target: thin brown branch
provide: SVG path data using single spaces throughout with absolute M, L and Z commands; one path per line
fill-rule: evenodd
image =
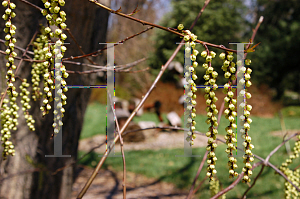
M 148 67 L 140 70 L 132 71 L 131 69 L 121 70 L 118 72 L 129 73 L 137 73 L 144 72 L 150 70 L 150 67 Z
M 104 48 L 91 53 L 80 56 L 72 57 L 74 56 L 72 56 L 68 58 L 64 58 L 62 59 L 63 61 L 70 60 L 78 59 L 90 56 L 97 56 L 103 51 L 107 49 L 107 47 Z M 120 41 L 113 45 L 116 46 L 122 44 L 128 40 L 129 40 L 150 30 L 154 28 L 152 27 L 148 27 L 148 28 L 144 30 L 129 37 L 127 37 L 124 39 Z
M 69 73 L 76 74 L 87 74 L 101 72 L 101 71 L 114 70 L 114 67 L 108 68 L 106 67 L 108 66 L 97 66 L 93 65 L 85 64 L 78 62 L 64 61 L 64 63 L 70 63 L 74 64 L 90 66 L 90 67 L 101 68 L 96 70 L 82 71 L 72 71 L 68 70 L 67 72 Z M 143 58 L 141 59 L 128 64 L 115 66 L 115 71 L 120 72 L 121 72 L 126 69 L 131 68 L 142 62 L 146 60 L 148 58 Z
M 282 146 L 291 139 L 296 136 L 300 134 L 300 132 L 296 133 L 295 133 L 286 139 L 273 150 L 272 150 L 265 160 L 265 164 L 268 162 L 272 155 L 278 151 L 281 147 Z
M 23 53 L 22 57 L 16 69 L 15 73 L 16 75 L 23 61 L 23 58 L 26 54 L 29 49 L 30 46 L 33 42 L 38 32 L 37 30 L 31 39 L 24 52 Z
M 44 62 L 40 60 L 26 59 L 19 57 L 14 57 L 14 59 L 21 60 L 29 62 L 40 62 L 38 63 Z M 0 54 L 7 55 L 4 51 L 0 50 Z
M 82 49 L 82 46 L 80 46 L 75 38 L 71 32 L 69 28 L 64 29 L 66 30 L 71 37 L 72 39 L 75 43 L 78 48 L 83 55 L 85 55 L 85 54 Z M 96 65 L 96 63 L 92 61 L 89 57 L 85 57 L 90 63 Z
M 262 16 L 260 16 L 259 20 L 254 30 L 253 31 L 252 37 L 251 38 L 252 43 L 253 42 L 258 30 L 264 19 L 264 17 Z M 251 44 L 248 44 L 246 48 L 247 50 L 249 48 Z
M 34 53 L 28 50 L 26 56 L 25 54 L 25 56 L 29 59 L 31 59 L 31 57 L 27 55 L 28 54 L 34 55 Z M 19 50 L 23 52 L 26 50 L 20 47 L 15 45 L 14 48 Z M 6 41 L 2 39 L 0 39 L 0 42 L 4 44 L 5 44 Z
M 123 190 L 123 199 L 126 199 L 126 163 L 125 159 L 124 148 L 123 149 L 124 144 L 123 139 L 120 133 L 120 130 L 119 125 L 115 111 L 113 104 L 113 101 L 111 95 L 109 91 L 107 91 L 108 93 L 108 95 L 110 99 L 111 108 L 115 119 L 116 127 L 117 125 L 117 130 L 120 140 L 120 144 L 122 156 L 123 164 L 123 184 L 122 182 Z
M 196 188 L 195 190 L 194 188 L 193 194 L 197 193 L 197 192 L 205 181 L 208 177 L 206 175 L 205 177 L 199 184 Z
M 26 0 L 18 0 L 25 3 L 29 5 L 34 8 L 39 10 L 42 11 L 43 9 L 39 7 L 34 4 L 31 3 Z
M 255 184 L 257 180 L 262 173 L 265 167 L 265 165 L 263 164 L 260 171 L 256 177 L 255 177 L 253 182 L 251 186 L 249 187 L 248 188 L 244 193 L 242 197 L 240 198 L 242 199 L 246 199 L 246 195 L 252 187 L 254 187 Z
M 294 172 L 295 171 L 299 168 L 300 168 L 300 165 L 298 165 L 298 166 L 294 168 Z
M 207 6 L 209 4 L 210 0 L 206 0 L 204 3 L 203 7 L 201 9 L 196 18 L 193 22 L 190 28 L 191 29 L 193 29 L 199 19 Z
M 197 173 L 195 177 L 192 185 L 190 189 L 190 191 L 187 197 L 187 199 L 189 199 L 193 196 L 194 192 L 194 188 L 197 180 L 204 165 L 205 160 L 207 159 L 208 152 L 207 149 L 202 160 L 198 169 Z
M 240 172 L 242 173 L 238 175 L 240 176 L 231 184 L 226 188 L 219 192 L 217 194 L 210 198 L 211 199 L 216 199 L 226 193 L 232 189 L 239 183 L 243 176 L 244 172 Z M 261 164 L 263 163 L 261 162 L 257 162 L 259 163 L 254 164 L 252 168 L 250 169 L 252 170 Z
M 159 25 L 142 20 L 135 18 L 131 16 L 129 16 L 120 12 L 117 12 L 106 6 L 100 3 L 95 0 L 89 0 L 89 1 L 106 10 L 112 13 L 129 19 L 135 21 L 144 25 L 148 25 L 154 27 L 170 32 L 177 35 L 181 37 L 184 37 L 184 35 L 169 28 L 164 27 Z M 203 45 L 205 45 L 220 49 L 236 53 L 238 51 L 231 49 L 227 48 L 221 45 L 212 44 L 210 43 L 199 40 L 194 41 L 197 42 Z

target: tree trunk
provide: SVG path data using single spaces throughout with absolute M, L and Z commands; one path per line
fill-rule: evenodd
M 75 165 L 66 168 L 54 174 L 56 170 L 77 160 L 77 154 L 78 142 L 83 122 L 83 118 L 91 91 L 91 89 L 82 89 L 70 88 L 67 94 L 67 102 L 65 115 L 63 119 L 62 137 L 62 155 L 71 155 L 71 157 L 45 157 L 45 155 L 54 155 L 54 143 L 51 137 L 53 130 L 53 110 L 43 118 L 40 110 L 41 100 L 31 101 L 31 108 L 30 112 L 36 121 L 35 125 L 36 131 L 34 132 L 29 131 L 27 126 L 21 108 L 19 112 L 20 118 L 17 132 L 12 132 L 12 141 L 15 146 L 16 155 L 5 160 L 0 159 L 0 198 L 15 199 L 56 199 L 60 198 L 63 199 L 70 198 L 75 175 Z M 88 1 L 76 0 L 68 0 L 62 9 L 67 13 L 67 19 L 66 23 L 84 52 L 88 53 L 101 48 L 105 46 L 98 44 L 106 42 L 106 36 L 109 12 L 99 8 Z M 25 49 L 37 29 L 39 24 L 46 22 L 39 10 L 35 9 L 20 1 L 13 1 L 17 6 L 15 11 L 17 15 L 11 22 L 17 27 L 16 33 L 17 45 Z M 67 80 L 67 85 L 90 85 L 94 83 L 96 78 L 96 74 L 90 75 L 70 74 Z M 71 43 L 65 46 L 68 49 L 64 57 L 76 56 L 81 54 L 71 37 L 66 33 L 68 38 L 65 42 Z M 30 63 L 23 63 L 22 67 L 16 75 L 26 79 L 31 83 L 31 70 Z M 6 85 L 5 81 L 3 81 L 5 71 L 6 73 L 4 55 L 0 55 L 0 62 L 1 75 L 0 88 L 2 93 Z M 66 65 L 67 70 L 72 70 L 81 71 L 85 69 L 81 66 L 71 65 Z M 99 64 L 105 64 L 105 57 L 102 55 L 94 59 Z M 42 1 L 38 0 L 29 1 L 43 8 Z M 19 92 L 20 81 L 16 79 L 16 87 Z M 4 29 L 4 20 L 0 24 L 0 31 Z M 102 0 L 101 2 L 109 6 L 110 1 Z M 22 57 L 22 51 L 17 51 L 18 56 Z M 0 34 L 2 39 L 6 36 L 2 31 Z M 1 44 L 1 50 L 5 50 L 7 47 Z M 3 5 L 1 6 L 0 13 L 4 13 Z M 85 58 L 75 61 L 86 62 Z

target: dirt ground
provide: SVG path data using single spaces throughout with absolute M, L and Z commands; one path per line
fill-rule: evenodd
M 126 189 L 126 193 L 127 199 L 181 199 L 186 198 L 187 192 L 181 191 L 177 189 L 174 185 L 170 183 L 160 182 L 155 179 L 146 178 L 142 175 L 137 174 L 133 173 L 127 171 Z M 83 199 L 122 199 L 123 197 L 122 179 L 123 173 L 121 172 L 116 172 L 109 170 L 101 170 L 84 196 Z M 84 168 L 77 179 L 73 187 L 73 191 L 72 198 L 76 198 L 77 195 L 80 191 L 90 176 L 93 170 L 90 168 Z
M 146 199 L 150 198 L 165 199 L 181 199 L 186 198 L 187 192 L 179 190 L 171 183 L 160 182 L 155 179 L 150 179 L 142 175 L 129 172 L 127 172 L 127 199 Z M 87 193 L 83 198 L 86 199 L 96 199 L 108 198 L 117 199 L 122 198 L 122 179 L 123 173 L 110 170 L 101 170 L 89 189 Z M 126 142 L 124 145 L 124 150 L 140 150 L 149 149 L 174 148 L 183 147 L 184 134 L 180 132 L 159 132 L 156 130 L 148 130 L 145 134 L 146 138 L 145 141 L 134 143 Z M 91 138 L 84 139 L 79 142 L 79 151 L 90 151 L 93 147 L 98 146 L 102 143 L 104 143 L 106 138 L 104 135 L 98 135 Z M 92 169 L 85 167 L 83 167 L 73 186 L 73 197 L 75 198 L 78 193 L 92 173 Z M 207 138 L 199 140 L 199 142 L 195 143 L 196 147 L 201 147 L 206 146 Z M 94 150 L 95 152 L 102 153 L 106 150 L 104 145 Z M 121 151 L 118 144 L 115 148 L 115 152 Z

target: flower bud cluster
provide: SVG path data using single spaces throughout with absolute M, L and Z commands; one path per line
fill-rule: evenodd
M 299 187 L 300 185 L 300 169 L 298 168 L 297 170 L 293 171 L 288 168 L 288 166 L 292 163 L 294 159 L 299 158 L 300 148 L 300 135 L 298 135 L 298 141 L 295 142 L 295 145 L 293 149 L 293 152 L 280 167 L 279 169 L 297 186 Z M 285 183 L 285 192 L 286 198 L 297 198 L 300 196 L 298 191 L 297 191 L 293 185 L 291 185 L 287 180 Z
M 214 178 L 212 178 L 209 183 L 209 187 L 211 196 L 212 197 L 218 193 L 220 188 L 219 180 L 218 180 Z
M 9 100 L 4 98 L 0 116 L 1 120 L 1 139 L 3 150 L 2 155 L 5 160 L 9 154 L 10 155 L 14 156 L 15 154 L 14 146 L 11 141 L 8 140 L 11 138 L 11 130 L 16 130 L 16 125 L 18 124 L 17 119 L 19 117 L 17 112 L 19 108 L 14 102 L 9 102 Z M 8 105 L 10 104 L 11 106 Z
M 62 106 L 66 104 L 67 96 L 62 92 L 67 92 L 66 82 L 65 79 L 70 75 L 66 71 L 65 66 L 61 64 L 61 60 L 63 57 L 64 53 L 67 49 L 63 44 L 67 37 L 63 32 L 63 29 L 66 29 L 67 26 L 65 22 L 66 20 L 66 13 L 61 10 L 61 6 L 65 6 L 65 0 L 43 0 L 44 5 L 45 9 L 41 12 L 46 18 L 49 22 L 50 25 L 55 25 L 55 29 L 53 32 L 50 27 L 47 27 L 43 30 L 51 37 L 55 37 L 59 39 L 55 43 L 55 45 L 51 46 L 51 55 L 55 57 L 55 64 L 53 58 L 50 63 L 53 63 L 55 68 L 60 68 L 60 71 L 55 71 L 55 74 L 51 71 L 54 82 L 56 82 L 52 89 L 57 88 L 55 95 L 60 97 L 62 99 L 55 98 L 57 106 L 54 112 L 55 116 L 53 125 L 55 133 L 58 133 L 59 129 L 58 126 L 62 126 L 61 117 L 63 117 L 64 109 Z M 47 103 L 47 107 L 43 109 L 45 110 L 52 107 Z M 58 109 L 63 114 L 58 114 L 57 111 Z M 45 87 L 44 91 L 49 89 Z M 63 86 L 63 89 L 60 87 Z M 47 54 L 46 57 L 47 59 Z
M 207 117 L 206 124 L 210 124 L 209 129 L 206 135 L 208 138 L 208 144 L 206 148 L 206 150 L 211 151 L 208 153 L 208 157 L 207 161 L 208 165 L 207 170 L 207 175 L 210 179 L 210 181 L 213 177 L 213 175 L 217 173 L 215 166 L 217 158 L 215 154 L 215 150 L 217 146 L 217 145 L 214 141 L 216 140 L 216 136 L 218 132 L 216 127 L 218 126 L 216 114 L 217 116 L 218 112 L 215 102 L 219 99 L 216 96 L 214 91 L 218 88 L 216 81 L 218 74 L 211 65 L 211 62 L 214 57 L 215 59 L 216 53 L 212 51 L 208 52 L 209 51 L 203 51 L 200 56 L 205 57 L 206 61 L 202 66 L 205 70 L 206 68 L 206 73 L 203 78 L 207 81 L 203 84 L 207 86 L 205 88 L 205 92 L 206 94 L 204 96 L 206 100 L 206 102 L 207 108 L 206 106 Z
M 43 112 L 43 116 L 49 113 L 49 111 L 51 108 L 50 102 L 53 101 L 52 94 L 52 90 L 56 89 L 55 88 L 54 83 L 54 74 L 52 70 L 51 72 L 51 66 L 53 62 L 53 59 L 51 51 L 51 46 L 49 43 L 48 46 L 42 49 L 45 53 L 45 61 L 43 62 L 44 68 L 43 74 L 44 90 L 43 88 L 44 92 L 43 98 L 44 98 L 43 102 L 43 106 L 40 107 L 40 108 Z
M 225 129 L 227 133 L 225 136 L 226 143 L 228 147 L 225 151 L 228 155 L 229 161 L 228 160 L 229 172 L 229 178 L 232 178 L 239 175 L 238 174 L 235 170 L 238 166 L 236 165 L 237 160 L 234 156 L 233 158 L 233 153 L 236 149 L 236 144 L 237 140 L 235 136 L 234 130 L 237 128 L 236 121 L 237 112 L 236 111 L 236 103 L 237 103 L 236 99 L 233 99 L 235 89 L 232 88 L 233 82 L 236 79 L 235 74 L 236 70 L 235 67 L 235 63 L 231 60 L 233 60 L 233 53 L 231 52 L 227 52 L 225 53 L 221 53 L 219 57 L 224 60 L 223 61 L 222 69 L 225 73 L 225 78 L 229 79 L 229 83 L 224 84 L 224 88 L 223 92 L 227 95 L 224 99 L 226 108 L 224 112 L 225 114 L 225 118 L 229 120 L 229 125 Z
M 2 16 L 5 22 L 5 26 L 4 31 L 6 33 L 5 40 L 5 45 L 7 46 L 5 59 L 7 59 L 6 65 L 7 69 L 6 78 L 8 87 L 7 92 L 10 100 L 4 98 L 1 113 L 1 137 L 2 145 L 4 149 L 2 154 L 5 160 L 8 155 L 14 155 L 15 153 L 14 147 L 11 141 L 9 141 L 11 134 L 11 130 L 17 130 L 18 123 L 17 119 L 19 116 L 17 112 L 19 108 L 16 102 L 16 98 L 18 95 L 16 88 L 13 83 L 15 82 L 15 75 L 13 71 L 16 69 L 16 65 L 14 63 L 14 58 L 18 55 L 14 50 L 16 39 L 14 36 L 16 32 L 16 26 L 12 24 L 12 18 L 16 17 L 16 13 L 13 11 L 17 6 L 9 0 L 5 0 L 1 3 L 5 8 L 5 12 Z
M 214 178 L 212 178 L 209 183 L 209 186 L 211 197 L 215 196 L 220 190 L 220 184 L 218 179 Z M 222 199 L 226 199 L 226 194 L 224 194 L 220 197 L 218 198 Z
M 242 110 L 244 114 L 240 116 L 240 124 L 244 127 L 241 129 L 242 137 L 244 140 L 243 144 L 245 153 L 243 157 L 245 166 L 242 170 L 244 172 L 244 176 L 243 177 L 242 182 L 246 183 L 251 181 L 250 177 L 252 174 L 252 169 L 251 171 L 252 166 L 251 164 L 254 160 L 252 152 L 253 147 L 254 148 L 253 144 L 251 144 L 251 138 L 249 134 L 250 129 L 250 125 L 252 122 L 251 118 L 249 118 L 251 109 L 252 109 L 252 106 L 247 103 L 246 99 L 247 99 L 251 98 L 251 94 L 247 91 L 246 87 L 250 87 L 251 85 L 250 79 L 250 75 L 252 71 L 248 66 L 250 65 L 251 61 L 252 60 L 246 59 L 245 61 L 246 67 L 242 66 L 241 64 L 241 60 L 237 61 L 237 65 L 242 67 L 240 69 L 238 72 L 238 77 L 241 77 L 239 82 L 238 83 L 238 87 L 242 87 L 245 89 L 240 90 L 240 91 L 237 97 L 239 101 L 243 102 L 239 104 L 239 108 L 241 112 Z
M 293 153 L 289 156 L 289 159 L 288 157 L 284 163 L 283 162 L 280 168 L 281 171 L 282 169 L 283 173 L 288 166 L 289 165 L 293 162 L 293 160 L 299 157 L 300 149 L 300 135 L 298 135 L 298 139 L 299 139 L 296 143 L 295 141 L 295 145 L 293 149 Z
M 50 26 L 55 24 L 56 28 L 53 32 L 49 26 L 44 29 L 46 33 L 50 35 L 50 37 L 58 37 L 62 44 L 63 42 L 67 37 L 66 34 L 63 33 L 63 29 L 66 29 L 67 26 L 65 22 L 66 20 L 66 13 L 63 11 L 62 11 L 60 7 L 65 5 L 65 1 L 63 0 L 42 0 L 44 4 L 45 9 L 42 10 L 42 14 L 45 16 L 48 21 L 50 25 Z
M 225 73 L 224 72 L 224 77 L 233 81 L 237 78 L 235 76 L 236 68 L 235 63 L 233 61 L 233 53 L 231 52 L 227 52 L 225 53 L 221 53 L 219 57 L 223 60 L 223 64 L 221 68 Z
M 32 117 L 32 115 L 29 115 L 28 110 L 32 107 L 29 105 L 30 99 L 29 95 L 30 93 L 27 89 L 29 86 L 29 84 L 25 78 L 22 83 L 19 88 L 20 88 L 21 91 L 20 96 L 22 96 L 21 103 L 23 105 L 22 109 L 24 113 L 25 118 L 28 126 L 31 131 L 35 131 L 35 129 L 34 125 L 35 121 Z
M 300 170 L 299 168 L 294 171 L 287 168 L 284 173 L 293 183 L 295 185 L 298 187 L 299 187 L 300 183 Z M 295 198 L 299 198 L 300 194 L 292 184 L 287 181 L 285 183 L 285 198 L 288 199 Z
M 184 39 L 186 43 L 185 55 L 191 59 L 192 61 L 192 65 L 188 65 L 186 69 L 187 69 L 184 75 L 188 83 L 189 84 L 185 85 L 187 93 L 186 101 L 187 103 L 187 109 L 186 113 L 188 114 L 187 128 L 189 128 L 189 130 L 187 134 L 188 136 L 186 139 L 189 143 L 191 147 L 194 143 L 194 139 L 197 137 L 196 136 L 194 132 L 196 129 L 195 124 L 196 126 L 195 116 L 196 118 L 196 111 L 195 107 L 197 103 L 196 100 L 196 92 L 197 90 L 195 82 L 197 79 L 196 71 L 195 69 L 198 65 L 196 58 L 199 53 L 195 48 L 195 41 L 197 38 L 197 36 L 193 34 L 188 30 L 183 30 L 184 26 L 181 24 L 178 25 L 178 30 L 181 30 L 184 35 L 185 35 Z
M 40 81 L 43 76 L 45 73 L 45 69 L 47 69 L 49 64 L 50 63 L 44 62 L 34 62 L 32 65 L 32 71 L 31 69 L 32 79 L 32 88 L 33 86 L 32 98 L 35 102 L 38 99 L 40 99 L 43 93 L 40 90 Z M 36 39 L 33 43 L 34 60 L 43 60 L 47 59 L 45 57 L 46 53 L 48 53 L 48 39 L 46 34 L 44 30 L 44 26 L 41 26 L 40 30 L 40 34 L 38 35 Z

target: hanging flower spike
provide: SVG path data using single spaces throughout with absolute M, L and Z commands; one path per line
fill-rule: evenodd
M 52 51 L 53 47 L 53 45 L 51 45 L 51 37 L 54 37 L 54 34 L 49 26 L 54 24 L 53 23 L 52 16 L 49 9 L 53 10 L 51 6 L 51 3 L 47 0 L 43 0 L 44 5 L 45 9 L 42 10 L 42 14 L 45 16 L 48 21 L 48 26 L 44 28 L 45 29 L 41 31 L 41 33 L 44 37 L 42 38 L 47 41 L 42 50 L 41 54 L 44 54 L 44 60 L 43 65 L 42 65 L 44 69 L 42 75 L 43 75 L 44 85 L 43 106 L 39 107 L 43 112 L 43 116 L 44 116 L 50 112 L 48 111 L 52 108 L 49 102 L 53 101 L 52 95 L 52 91 L 55 89 L 54 82 L 54 74 L 52 70 L 54 63 L 54 55 Z
M 181 24 L 178 25 L 178 30 L 179 30 L 185 35 L 184 38 L 185 42 L 186 42 L 190 45 L 188 45 L 185 50 L 186 56 L 189 55 L 192 62 L 192 66 L 187 66 L 187 72 L 184 74 L 186 79 L 187 79 L 188 85 L 187 89 L 190 91 L 187 94 L 186 101 L 188 105 L 187 108 L 188 112 L 187 127 L 189 130 L 187 134 L 188 136 L 186 139 L 189 143 L 191 147 L 194 143 L 194 140 L 196 137 L 195 133 L 196 127 L 195 128 L 196 123 L 195 119 L 196 115 L 196 111 L 195 107 L 197 103 L 196 100 L 196 90 L 197 92 L 196 84 L 193 82 L 199 77 L 197 77 L 195 69 L 198 65 L 197 61 L 196 60 L 197 56 L 199 53 L 195 48 L 196 45 L 194 41 L 197 39 L 197 36 L 193 34 L 188 30 L 183 30 L 184 26 Z
M 61 84 L 56 84 L 56 87 L 63 87 L 62 89 L 60 88 L 56 90 L 56 96 L 59 96 L 55 100 L 58 102 L 60 97 L 61 102 L 58 103 L 57 104 L 56 110 L 60 110 L 58 114 L 57 111 L 54 111 L 54 116 L 55 114 L 53 126 L 54 128 L 54 133 L 58 133 L 61 128 L 62 124 L 63 126 L 62 120 L 62 116 L 63 118 L 65 110 L 63 107 L 67 102 L 66 103 L 67 98 L 65 94 L 68 90 L 66 86 L 66 82 L 65 80 L 69 75 L 66 71 L 65 66 L 61 64 L 61 59 L 62 59 L 66 50 L 66 48 L 64 45 L 64 41 L 66 40 L 67 36 L 63 33 L 63 29 L 67 27 L 65 23 L 66 19 L 66 14 L 65 12 L 61 10 L 60 6 L 64 6 L 66 1 L 62 0 L 57 1 L 53 0 L 52 0 L 51 4 L 53 9 L 49 9 L 52 14 L 54 22 L 54 24 L 56 28 L 54 32 L 54 36 L 59 39 L 57 40 L 53 50 L 55 57 L 55 68 L 60 68 L 60 73 L 59 71 L 55 71 L 55 77 L 58 83 L 59 81 L 60 83 Z
M 22 82 L 21 86 L 20 84 L 20 89 L 21 91 L 20 96 L 22 96 L 21 104 L 23 105 L 22 109 L 24 114 L 25 119 L 28 126 L 31 131 L 35 131 L 35 129 L 34 125 L 35 121 L 32 117 L 32 115 L 29 115 L 28 110 L 32 107 L 29 105 L 30 99 L 29 95 L 30 93 L 27 89 L 29 86 L 29 84 L 25 78 Z
M 247 103 L 246 99 L 247 99 L 251 98 L 251 94 L 248 92 L 246 88 L 242 90 L 241 90 L 238 97 L 240 101 L 244 101 L 239 105 L 240 110 L 244 112 L 244 116 L 243 114 L 239 119 L 241 120 L 241 124 L 243 127 L 243 129 L 241 129 L 242 137 L 244 140 L 243 144 L 244 146 L 245 155 L 243 156 L 245 167 L 241 170 L 245 173 L 243 177 L 242 182 L 246 183 L 251 181 L 250 177 L 252 174 L 252 169 L 251 171 L 252 166 L 251 164 L 254 160 L 253 155 L 251 150 L 255 147 L 251 143 L 251 138 L 249 134 L 250 126 L 250 125 L 252 121 L 250 117 L 249 119 L 251 108 L 252 110 L 252 106 Z M 251 61 L 252 60 L 246 59 L 245 62 L 246 67 L 243 66 L 240 70 L 238 74 L 240 76 L 245 78 L 240 80 L 238 84 L 242 85 L 246 87 L 250 87 L 251 85 L 250 79 L 250 75 L 252 71 L 248 66 L 250 65 Z M 241 61 L 239 60 L 237 63 L 238 66 L 240 66 Z
M 48 64 L 46 64 L 38 62 L 34 62 L 32 65 L 32 69 L 31 71 L 32 77 L 31 81 L 32 81 L 33 92 L 32 93 L 32 98 L 35 102 L 38 98 L 39 100 L 42 95 L 42 93 L 40 90 L 40 86 L 39 88 L 41 78 L 43 77 L 46 72 L 45 73 L 45 69 L 47 69 Z M 46 47 L 48 47 L 48 39 L 44 30 L 46 28 L 43 26 L 41 26 L 40 31 L 40 35 L 39 33 L 35 41 L 33 44 L 34 60 L 41 60 L 39 61 L 45 60 L 45 55 L 47 52 L 45 53 L 43 49 Z
M 280 167 L 279 169 L 297 186 L 299 186 L 300 184 L 300 170 L 298 167 L 298 169 L 294 171 L 288 168 L 288 166 L 292 163 L 294 159 L 299 158 L 300 148 L 300 135 L 298 135 L 298 142 L 297 140 L 293 149 L 293 152 Z M 293 198 L 297 198 L 299 197 L 299 193 L 292 184 L 291 184 L 287 181 L 285 181 L 285 198 L 288 199 Z
M 10 1 L 4 0 L 1 4 L 6 8 L 5 12 L 2 17 L 5 21 L 5 25 L 4 32 L 6 33 L 5 40 L 6 40 L 5 45 L 7 46 L 5 59 L 8 59 L 6 64 L 7 70 L 6 77 L 8 88 L 7 93 L 10 100 L 4 98 L 1 113 L 1 138 L 3 149 L 2 155 L 5 160 L 8 155 L 15 155 L 14 145 L 9 140 L 11 137 L 11 130 L 17 130 L 18 123 L 17 119 L 19 116 L 17 112 L 19 108 L 16 102 L 16 97 L 18 96 L 18 92 L 16 91 L 16 87 L 14 86 L 15 78 L 14 70 L 16 69 L 16 65 L 14 65 L 14 57 L 18 56 L 14 50 L 16 39 L 14 36 L 15 34 L 16 26 L 12 24 L 12 20 L 17 14 L 13 11 L 16 7 L 16 5 Z
M 45 93 L 48 93 L 45 95 L 44 106 L 40 108 L 43 112 L 43 115 L 47 114 L 51 108 L 49 102 L 53 100 L 52 96 L 52 92 L 55 88 L 54 81 L 54 75 L 61 85 L 57 84 L 57 87 L 62 86 L 62 89 L 57 89 L 56 95 L 61 98 L 61 102 L 57 103 L 56 111 L 54 109 L 54 121 L 53 125 L 55 133 L 58 133 L 60 128 L 63 124 L 62 125 L 61 119 L 64 115 L 65 109 L 62 107 L 67 103 L 66 101 L 67 97 L 64 93 L 68 91 L 65 80 L 69 75 L 66 71 L 65 66 L 60 63 L 62 62 L 57 62 L 58 65 L 54 65 L 54 60 L 61 60 L 64 54 L 67 49 L 64 45 L 64 41 L 68 37 L 63 33 L 63 29 L 67 27 L 65 23 L 66 19 L 66 12 L 62 11 L 60 7 L 65 5 L 65 0 L 43 0 L 45 8 L 42 10 L 42 14 L 45 16 L 49 23 L 49 25 L 54 25 L 57 27 L 53 32 L 49 26 L 44 29 L 45 33 L 46 33 L 49 40 L 49 46 L 45 49 L 49 51 L 45 55 L 46 60 L 43 64 L 48 67 L 45 70 L 44 79 L 46 79 L 46 83 L 44 89 Z M 51 70 L 51 66 L 60 67 L 61 74 L 57 70 L 55 75 Z M 58 38 L 55 44 L 50 46 L 50 37 L 54 37 Z M 61 110 L 59 115 L 57 109 Z M 56 98 L 55 100 L 57 101 L 60 99 Z M 61 49 L 57 49 L 58 46 Z
M 215 104 L 218 99 L 215 95 L 215 91 L 218 87 L 216 83 L 216 79 L 218 75 L 218 74 L 211 65 L 211 62 L 214 57 L 215 59 L 216 53 L 212 51 L 208 52 L 204 50 L 201 54 L 202 57 L 206 58 L 206 62 L 202 65 L 205 70 L 206 68 L 206 74 L 203 76 L 206 81 L 204 85 L 208 85 L 205 88 L 205 92 L 206 106 L 207 104 L 206 110 L 208 119 L 206 121 L 207 124 L 210 124 L 209 131 L 205 134 L 208 138 L 208 144 L 206 148 L 206 150 L 210 151 L 208 154 L 208 158 L 207 162 L 208 164 L 207 171 L 207 175 L 212 181 L 213 175 L 217 173 L 215 166 L 217 158 L 215 154 L 215 150 L 217 146 L 217 145 L 214 141 L 216 140 L 216 136 L 218 132 L 216 128 L 218 126 L 216 114 L 217 116 L 218 112 L 218 111 Z
M 233 81 L 236 77 L 234 75 L 236 71 L 234 62 L 232 62 L 233 58 L 233 53 L 231 52 L 227 52 L 225 53 L 221 53 L 219 57 L 223 60 L 222 70 L 226 73 L 224 74 L 225 78 L 229 79 L 229 82 L 224 85 L 224 89 L 223 92 L 228 95 L 224 98 L 226 108 L 224 112 L 225 114 L 225 118 L 229 120 L 229 126 L 226 127 L 225 130 L 227 133 L 225 136 L 226 143 L 228 147 L 225 151 L 228 155 L 229 161 L 228 160 L 229 172 L 229 178 L 232 178 L 239 175 L 238 174 L 235 170 L 238 166 L 236 165 L 237 160 L 234 156 L 233 158 L 233 153 L 236 149 L 236 144 L 237 140 L 235 136 L 234 130 L 236 129 L 236 119 L 235 119 L 237 115 L 236 108 L 236 99 L 233 99 L 235 89 L 232 88 L 233 84 L 232 80 Z

